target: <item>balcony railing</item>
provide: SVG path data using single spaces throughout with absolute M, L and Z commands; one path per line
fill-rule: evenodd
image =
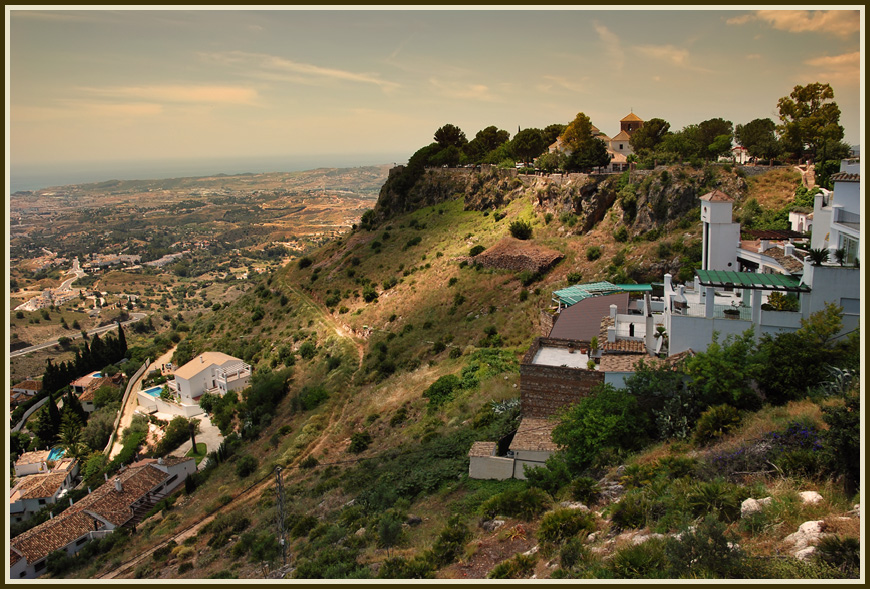
M 751 321 L 751 308 L 742 306 L 722 305 L 714 305 L 713 319 L 734 319 L 746 321 Z M 687 303 L 685 306 L 681 315 L 697 317 L 706 317 L 706 303 Z

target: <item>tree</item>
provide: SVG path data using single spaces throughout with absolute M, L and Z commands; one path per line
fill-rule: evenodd
M 463 147 L 467 142 L 465 134 L 459 127 L 448 123 L 441 127 L 435 132 L 434 137 L 435 140 L 442 149 L 451 146 L 459 148 Z
M 555 152 L 551 153 L 544 153 L 537 159 L 536 164 L 541 170 L 547 173 L 551 173 L 564 168 L 567 162 L 567 160 L 563 154 L 559 152 Z
M 844 128 L 839 124 L 840 110 L 837 103 L 833 101 L 834 92 L 830 85 L 816 82 L 806 86 L 796 85 L 789 96 L 780 98 L 777 104 L 781 123 L 779 129 L 787 149 L 800 157 L 806 155 L 810 156 L 815 160 L 824 161 L 827 155 L 822 152 L 828 141 L 840 141 L 844 135 Z
M 686 361 L 686 373 L 691 378 L 689 388 L 694 393 L 700 407 L 705 407 L 723 404 L 729 404 L 741 409 L 757 409 L 759 404 L 758 395 L 751 389 L 750 380 L 755 375 L 758 360 L 755 355 L 754 336 L 751 329 L 738 336 L 729 335 L 721 345 L 718 341 L 718 333 L 714 332 L 712 341 L 704 352 L 700 352 Z
M 592 464 L 601 452 L 608 449 L 619 450 L 631 450 L 640 447 L 644 440 L 650 424 L 646 413 L 640 409 L 636 399 L 625 390 L 618 390 L 609 384 L 600 384 L 593 389 L 589 395 L 567 409 L 563 416 L 560 424 L 554 428 L 552 438 L 555 443 L 562 446 L 566 462 L 572 473 L 579 474 Z
M 78 459 L 80 459 L 88 453 L 88 448 L 83 441 L 82 430 L 82 423 L 74 413 L 69 412 L 64 414 L 60 430 L 60 442 L 66 450 L 68 456 Z
M 639 152 L 642 150 L 655 150 L 662 141 L 669 133 L 670 124 L 666 121 L 660 118 L 653 118 L 643 123 L 644 124 L 632 134 L 629 143 L 635 152 Z
M 479 131 L 473 140 L 466 144 L 463 150 L 469 160 L 474 162 L 478 162 L 489 153 L 508 141 L 511 138 L 509 132 L 499 129 L 495 126 L 489 126 Z
M 591 120 L 582 111 L 576 115 L 574 120 L 566 127 L 560 137 L 562 144 L 562 149 L 567 153 L 571 153 L 579 150 L 591 141 L 593 134 Z
M 822 408 L 823 420 L 830 426 L 823 434 L 824 452 L 828 466 L 834 473 L 842 475 L 846 494 L 850 496 L 854 495 L 858 487 L 861 463 L 860 456 L 861 438 L 860 400 L 857 395 L 851 395 L 842 407 L 830 406 Z
M 511 150 L 524 162 L 530 162 L 546 150 L 547 146 L 542 133 L 539 129 L 530 128 L 522 130 L 518 133 L 511 142 Z
M 118 330 L 117 339 L 117 356 L 115 359 L 115 361 L 119 360 L 125 356 L 127 351 L 127 346 L 125 334 L 122 326 L 120 321 L 117 321 Z
M 576 170 L 586 172 L 590 171 L 595 168 L 605 166 L 609 164 L 611 156 L 604 141 L 596 137 L 594 137 L 582 145 L 569 156 L 566 166 L 569 170 Z
M 713 159 L 730 151 L 731 147 L 731 140 L 733 133 L 733 127 L 732 123 L 721 118 L 715 118 L 704 121 L 698 125 L 694 136 L 699 152 L 700 156 L 705 159 Z
M 752 157 L 767 159 L 772 166 L 773 158 L 782 152 L 782 147 L 774 132 L 776 128 L 775 122 L 768 118 L 763 119 L 755 119 L 744 125 L 737 125 L 735 129 L 735 135 L 738 142 L 745 148 Z
M 553 144 L 564 131 L 567 125 L 556 123 L 547 126 L 541 131 L 546 145 L 549 146 Z

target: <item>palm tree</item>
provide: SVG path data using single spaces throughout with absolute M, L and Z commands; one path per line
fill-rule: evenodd
M 845 259 L 846 255 L 846 251 L 845 248 L 839 248 L 834 250 L 834 255 L 839 265 L 843 267 Z
M 812 248 L 808 250 L 808 256 L 814 266 L 819 266 L 828 260 L 829 252 L 827 248 L 820 248 L 814 249 Z

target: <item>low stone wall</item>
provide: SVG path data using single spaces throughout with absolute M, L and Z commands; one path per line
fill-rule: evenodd
M 542 345 L 553 346 L 568 346 L 569 340 L 557 340 L 546 338 L 538 338 L 529 349 L 523 359 L 520 366 L 521 384 L 521 403 L 523 415 L 527 417 L 546 417 L 556 414 L 561 408 L 575 403 L 584 397 L 597 385 L 604 382 L 604 373 L 596 370 L 532 364 L 537 352 Z

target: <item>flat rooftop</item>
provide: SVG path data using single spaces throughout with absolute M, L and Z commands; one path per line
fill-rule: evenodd
M 554 347 L 542 346 L 538 351 L 533 359 L 532 363 L 538 365 L 557 366 L 559 367 L 564 366 L 572 368 L 586 368 L 589 358 L 587 354 L 582 353 L 576 349 L 573 353 L 563 347 Z

